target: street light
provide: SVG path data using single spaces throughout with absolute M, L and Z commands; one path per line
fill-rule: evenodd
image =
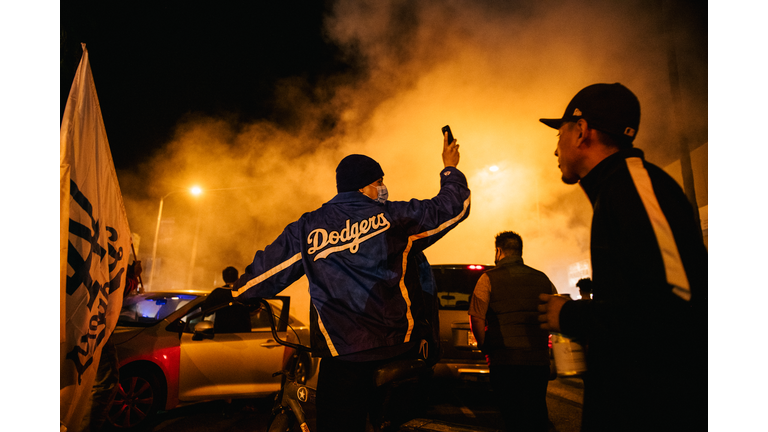
M 153 288 L 153 279 L 156 265 L 155 264 L 159 232 L 162 214 L 164 199 L 170 195 L 174 193 L 181 192 L 181 190 L 177 190 L 170 192 L 161 198 L 160 202 L 156 227 L 155 236 L 153 244 L 152 261 L 152 268 L 150 274 L 149 287 Z M 196 185 L 188 190 L 193 196 L 197 196 L 202 193 L 202 189 Z

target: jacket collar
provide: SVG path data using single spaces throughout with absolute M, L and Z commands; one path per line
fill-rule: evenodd
M 499 261 L 496 265 L 497 267 L 502 266 L 517 265 L 521 265 L 523 264 L 523 260 L 522 256 L 507 256 Z
M 362 193 L 358 191 L 351 191 L 347 192 L 340 192 L 329 201 L 324 204 L 356 203 L 371 204 L 373 203 L 383 205 L 372 199 Z
M 604 181 L 623 164 L 624 160 L 634 157 L 638 157 L 644 161 L 644 155 L 643 151 L 637 148 L 632 148 L 614 153 L 604 159 L 599 163 L 585 176 L 581 179 L 579 183 L 588 196 L 594 206 L 600 187 Z

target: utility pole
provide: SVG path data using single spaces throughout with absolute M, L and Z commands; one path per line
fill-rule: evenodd
M 667 56 L 673 115 L 677 127 L 673 128 L 677 136 L 684 191 L 694 210 L 694 217 L 698 227 L 699 236 L 703 239 L 699 209 L 696 197 L 690 149 L 685 116 L 683 112 L 677 56 L 674 39 L 672 35 L 671 15 L 668 7 L 665 7 L 666 2 L 661 0 L 661 16 L 663 32 L 667 46 Z

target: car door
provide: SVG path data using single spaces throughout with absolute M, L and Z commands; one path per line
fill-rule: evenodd
M 183 401 L 237 397 L 256 397 L 268 395 L 280 389 L 280 376 L 272 377 L 273 373 L 281 369 L 285 348 L 274 340 L 267 319 L 266 312 L 257 305 L 246 306 L 235 303 L 222 309 L 202 315 L 202 320 L 213 322 L 213 337 L 209 339 L 193 340 L 193 333 L 186 331 L 182 333 L 180 345 L 179 399 Z M 273 313 L 280 316 L 281 308 L 286 306 L 281 301 L 269 301 L 273 306 Z M 280 337 L 285 338 L 285 332 L 280 332 Z

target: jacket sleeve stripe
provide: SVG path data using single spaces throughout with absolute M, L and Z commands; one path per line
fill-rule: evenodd
M 324 325 L 321 317 L 314 305 L 314 303 L 310 302 L 315 310 L 317 316 L 317 320 L 319 328 L 325 339 L 332 356 L 334 357 L 338 356 L 338 352 L 335 347 L 329 334 L 326 329 Z
M 407 245 L 403 253 L 402 269 L 403 269 L 401 276 L 400 283 L 401 294 L 406 302 L 406 317 L 408 321 L 408 329 L 404 339 L 404 343 L 409 342 L 414 325 L 411 309 L 411 303 L 407 288 L 405 284 L 405 271 L 410 250 L 414 241 L 437 234 L 460 221 L 466 213 L 470 204 L 471 194 L 464 202 L 462 211 L 455 217 L 445 222 L 433 230 L 415 234 L 409 237 Z
M 470 205 L 471 195 L 464 201 L 462 211 L 455 217 L 445 222 L 436 228 L 432 230 L 417 234 L 410 237 L 415 240 L 416 240 L 434 235 L 439 233 L 453 225 L 457 223 L 463 218 L 466 213 Z
M 297 253 L 297 254 L 262 274 L 248 281 L 242 288 L 238 290 L 241 293 L 258 284 L 281 271 L 286 269 L 301 259 L 301 253 Z
M 653 189 L 649 175 L 643 164 L 642 158 L 626 158 L 627 166 L 648 215 L 658 243 L 665 268 L 668 283 L 673 286 L 673 292 L 684 300 L 689 301 L 691 296 L 689 284 L 675 240 L 668 222 L 661 209 Z

